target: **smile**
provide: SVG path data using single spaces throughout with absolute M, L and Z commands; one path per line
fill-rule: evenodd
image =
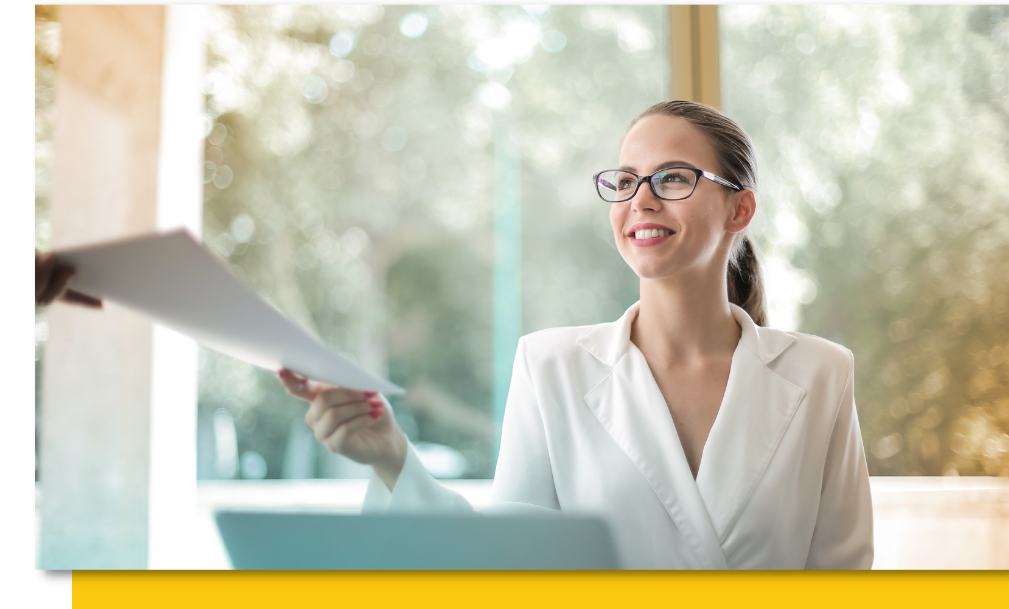
M 633 239 L 642 240 L 653 238 L 669 236 L 673 233 L 669 230 L 651 229 L 647 229 L 645 230 L 639 230 L 634 232 Z
M 675 231 L 658 224 L 646 223 L 648 224 L 637 224 L 631 227 L 627 234 L 632 244 L 637 247 L 648 247 L 660 244 L 675 234 Z

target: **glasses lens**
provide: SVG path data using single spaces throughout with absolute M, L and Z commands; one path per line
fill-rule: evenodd
M 674 200 L 684 198 L 690 195 L 693 190 L 697 178 L 695 173 L 687 169 L 674 168 L 657 172 L 652 178 L 652 184 L 658 194 L 661 198 Z
M 632 174 L 620 171 L 606 171 L 598 175 L 596 181 L 596 187 L 599 194 L 602 199 L 608 202 L 617 202 L 627 200 L 633 196 L 637 183 L 637 178 Z

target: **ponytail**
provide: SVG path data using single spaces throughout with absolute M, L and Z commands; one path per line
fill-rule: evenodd
M 755 247 L 747 235 L 743 234 L 738 240 L 730 256 L 727 272 L 727 288 L 729 301 L 744 309 L 757 326 L 767 326 L 766 307 L 763 280 L 760 264 Z
M 716 109 L 706 105 L 689 101 L 675 100 L 655 104 L 632 121 L 631 126 L 646 116 L 661 115 L 685 119 L 709 138 L 719 164 L 722 176 L 746 190 L 757 191 L 757 161 L 755 151 L 749 137 L 739 125 Z M 763 281 L 756 250 L 750 239 L 744 234 L 735 239 L 729 258 L 727 271 L 728 301 L 744 309 L 758 326 L 767 326 L 767 317 Z

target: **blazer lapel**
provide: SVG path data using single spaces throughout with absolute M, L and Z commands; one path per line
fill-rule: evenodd
M 600 423 L 646 478 L 671 518 L 687 540 L 697 558 L 700 567 L 706 569 L 723 569 L 727 567 L 717 536 L 707 513 L 706 507 L 687 463 L 668 409 L 643 355 L 629 343 L 630 325 L 638 311 L 635 304 L 616 322 L 592 327 L 578 342 L 602 361 L 613 366 L 611 372 L 584 397 L 584 401 Z
M 764 472 L 805 392 L 802 388 L 775 374 L 766 365 L 796 339 L 778 330 L 757 327 L 743 310 L 734 306 L 733 312 L 743 331 L 739 344 L 733 355 L 729 377 L 719 412 L 705 444 L 696 483 L 719 541 L 723 540 L 742 511 Z

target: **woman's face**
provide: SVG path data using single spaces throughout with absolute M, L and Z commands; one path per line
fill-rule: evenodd
M 735 193 L 705 178 L 699 178 L 694 193 L 684 200 L 670 201 L 657 198 L 647 184 L 643 182 L 632 200 L 611 204 L 610 219 L 618 249 L 625 261 L 643 279 L 659 279 L 691 271 L 718 273 L 724 275 L 728 252 L 735 234 L 747 226 L 756 206 L 751 190 Z M 706 136 L 698 129 L 684 119 L 652 114 L 636 123 L 625 137 L 620 152 L 620 168 L 641 176 L 649 175 L 660 169 L 675 166 L 693 167 L 721 175 L 714 151 Z M 636 239 L 634 232 L 646 229 L 666 230 L 665 237 Z

